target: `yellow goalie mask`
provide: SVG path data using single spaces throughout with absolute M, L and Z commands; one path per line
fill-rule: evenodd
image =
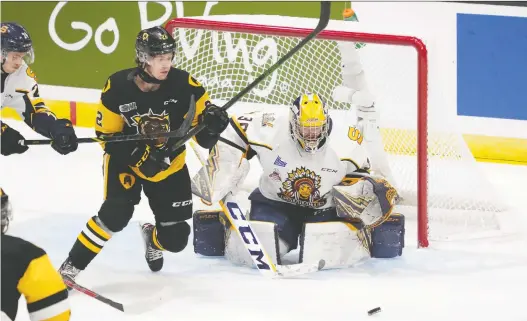
M 303 150 L 310 153 L 314 153 L 324 145 L 329 134 L 330 120 L 327 108 L 317 94 L 306 93 L 296 99 L 290 109 L 290 122 L 291 136 L 300 146 Z

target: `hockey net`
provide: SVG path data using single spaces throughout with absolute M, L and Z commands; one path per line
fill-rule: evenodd
M 392 171 L 397 189 L 402 198 L 396 209 L 407 216 L 415 215 L 417 222 L 418 246 L 427 247 L 429 238 L 439 240 L 469 233 L 499 229 L 498 214 L 507 210 L 506 206 L 497 199 L 490 183 L 480 171 L 461 134 L 453 124 L 455 115 L 448 115 L 442 105 L 429 105 L 427 49 L 422 41 L 414 37 L 325 30 L 247 95 L 229 111 L 245 108 L 285 108 L 302 92 L 317 92 L 323 97 L 337 122 L 345 119 L 352 124 L 356 121 L 353 106 L 331 100 L 333 89 L 342 83 L 339 52 L 335 41 L 350 41 L 355 43 L 371 90 L 375 96 L 380 113 L 380 129 L 386 157 Z M 287 22 L 282 26 L 215 21 L 207 20 L 215 17 L 204 19 L 177 18 L 168 22 L 166 28 L 175 37 L 178 47 L 176 66 L 189 72 L 201 82 L 215 102 L 226 102 L 240 91 L 312 31 L 313 22 L 305 29 L 297 28 L 301 19 Z

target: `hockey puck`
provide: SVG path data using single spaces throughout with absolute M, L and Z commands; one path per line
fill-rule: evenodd
M 375 308 L 368 311 L 368 315 L 371 316 L 375 314 L 380 312 L 381 310 L 380 306 Z

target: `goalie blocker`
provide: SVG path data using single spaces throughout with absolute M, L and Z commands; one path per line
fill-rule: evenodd
M 404 247 L 404 215 L 392 213 L 384 222 L 372 228 L 364 228 L 364 224 L 359 220 L 354 220 L 304 223 L 300 238 L 300 263 L 314 263 L 323 258 L 326 262 L 326 268 L 334 268 L 348 266 L 370 257 L 377 258 L 393 258 L 401 255 Z M 235 264 L 253 266 L 253 262 L 239 239 L 232 230 L 222 211 L 214 211 L 198 210 L 193 215 L 194 238 L 193 243 L 195 253 L 206 256 L 224 256 Z M 284 241 L 278 237 L 278 227 L 274 223 L 259 221 L 251 221 L 251 226 L 260 239 L 275 264 L 282 264 L 281 259 L 289 249 Z

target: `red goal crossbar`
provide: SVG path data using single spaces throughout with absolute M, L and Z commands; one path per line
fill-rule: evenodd
M 413 47 L 417 52 L 417 119 L 417 193 L 418 247 L 427 247 L 429 243 L 428 238 L 428 168 L 427 145 L 428 121 L 427 117 L 428 99 L 428 64 L 427 49 L 424 43 L 419 38 L 408 36 L 340 31 L 325 30 L 318 35 L 317 39 L 371 43 L 388 45 Z M 253 34 L 281 36 L 302 38 L 311 33 L 312 29 L 277 26 L 215 21 L 186 18 L 176 18 L 167 22 L 165 27 L 172 35 L 175 28 L 201 29 L 228 32 L 239 32 Z

